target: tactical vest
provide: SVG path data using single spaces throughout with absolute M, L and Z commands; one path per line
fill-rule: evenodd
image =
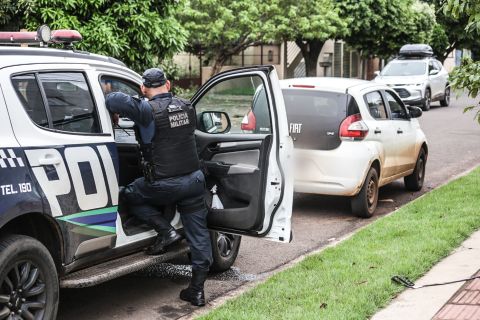
M 151 162 L 154 166 L 155 178 L 159 179 L 184 175 L 199 169 L 200 165 L 196 147 L 195 135 L 196 121 L 196 116 L 195 111 L 190 102 L 173 97 L 170 99 L 155 99 L 148 102 L 153 108 L 154 121 L 155 123 L 155 135 L 152 141 Z

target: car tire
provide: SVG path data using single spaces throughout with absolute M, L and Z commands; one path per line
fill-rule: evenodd
M 427 88 L 425 92 L 424 102 L 423 102 L 422 106 L 422 110 L 424 111 L 428 111 L 430 110 L 431 102 L 431 92 L 429 88 Z
M 0 301 L 0 320 L 8 317 L 14 319 L 55 319 L 58 310 L 59 290 L 59 286 L 58 277 L 55 264 L 47 248 L 41 243 L 35 239 L 27 236 L 17 235 L 9 235 L 0 239 L 0 297 L 9 298 L 9 300 Z
M 352 213 L 362 218 L 369 218 L 373 216 L 378 202 L 378 193 L 379 189 L 378 184 L 378 175 L 377 170 L 373 167 L 371 167 L 367 174 L 366 178 L 360 191 L 360 192 L 351 199 L 351 207 Z
M 451 90 L 449 85 L 447 85 L 444 92 L 444 96 L 442 100 L 440 100 L 440 105 L 443 107 L 448 107 L 450 103 L 450 100 Z
M 425 170 L 427 158 L 425 150 L 421 147 L 417 160 L 415 168 L 412 174 L 404 177 L 405 188 L 410 191 L 420 191 L 423 186 L 425 174 Z
M 228 270 L 234 263 L 237 257 L 239 251 L 241 240 L 241 236 L 224 233 L 220 232 L 212 231 L 210 233 L 212 248 L 213 262 L 210 267 L 210 271 L 215 272 L 222 272 Z

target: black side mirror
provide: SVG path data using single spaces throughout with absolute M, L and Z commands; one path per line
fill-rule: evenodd
M 199 130 L 206 133 L 216 134 L 225 133 L 229 131 L 231 127 L 231 123 L 228 114 L 224 112 L 212 111 L 206 111 L 201 113 L 198 117 L 197 125 Z
M 417 118 L 421 116 L 422 114 L 423 113 L 421 108 L 413 106 L 407 106 L 408 110 L 409 110 L 409 114 L 411 118 Z

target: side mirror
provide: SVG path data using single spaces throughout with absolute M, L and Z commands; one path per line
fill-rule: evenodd
M 229 131 L 231 127 L 231 123 L 228 114 L 224 112 L 210 111 L 206 111 L 201 113 L 198 117 L 198 129 L 203 132 L 215 134 L 225 133 Z
M 435 75 L 439 73 L 439 70 L 435 69 L 433 69 L 429 71 L 429 75 Z
M 421 116 L 422 114 L 423 113 L 421 108 L 413 106 L 407 106 L 408 110 L 409 110 L 409 114 L 411 118 L 417 118 Z
M 376 70 L 378 71 L 374 71 L 374 75 L 377 76 L 381 75 L 380 74 L 380 71 Z

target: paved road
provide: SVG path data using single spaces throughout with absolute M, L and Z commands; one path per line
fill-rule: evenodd
M 189 272 L 186 261 L 179 260 L 138 274 L 127 276 L 92 288 L 61 290 L 59 319 L 174 319 L 190 313 L 195 309 L 177 298 L 180 290 L 189 283 Z M 235 267 L 230 271 L 210 279 L 206 286 L 206 294 L 209 299 L 215 298 L 247 281 L 251 281 L 301 255 L 325 245 L 334 238 L 338 238 L 366 224 L 371 223 L 374 219 L 365 220 L 356 218 L 351 215 L 348 199 L 305 195 L 296 195 L 294 203 L 293 225 L 294 231 L 294 241 L 289 244 L 281 244 L 244 238 Z M 473 113 L 463 114 L 463 107 L 473 101 L 464 97 L 452 100 L 452 104 L 449 108 L 433 107 L 419 119 L 429 141 L 429 157 L 427 165 L 425 188 L 421 192 L 413 193 L 404 191 L 403 181 L 394 182 L 380 190 L 380 200 L 377 217 L 385 214 L 443 183 L 453 176 L 480 163 L 480 126 L 472 120 Z

